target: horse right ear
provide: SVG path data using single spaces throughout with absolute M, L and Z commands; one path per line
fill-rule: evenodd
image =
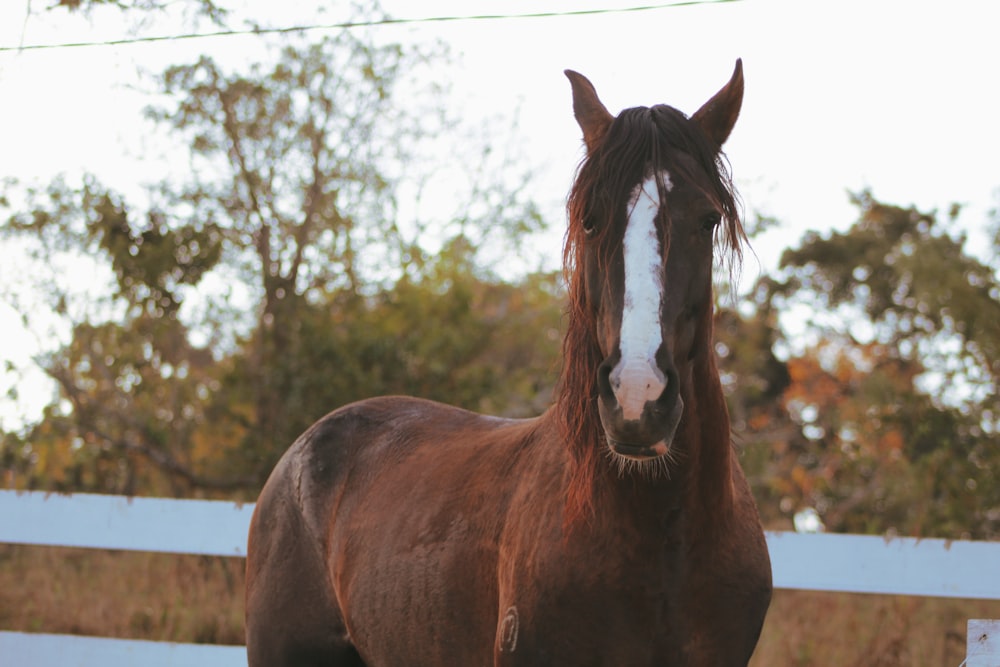
M 595 88 L 587 78 L 573 70 L 564 70 L 565 75 L 569 78 L 572 87 L 574 115 L 583 132 L 584 138 L 588 153 L 592 153 L 600 143 L 612 121 L 613 117 L 599 99 Z

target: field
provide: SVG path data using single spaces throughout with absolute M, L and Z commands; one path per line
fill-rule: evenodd
M 241 559 L 6 545 L 0 545 L 0 629 L 219 644 L 243 644 L 243 563 Z M 965 621 L 970 618 L 1000 618 L 1000 601 L 983 601 L 825 593 L 779 590 L 776 594 L 752 666 L 759 667 L 835 666 L 840 667 L 958 667 L 965 655 Z

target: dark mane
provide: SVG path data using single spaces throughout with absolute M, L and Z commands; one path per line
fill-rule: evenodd
M 591 501 L 592 481 L 600 463 L 603 432 L 598 411 L 597 370 L 603 359 L 596 337 L 596 310 L 587 300 L 582 267 L 591 251 L 599 266 L 606 266 L 615 246 L 621 242 L 627 202 L 634 187 L 651 171 L 667 170 L 673 178 L 697 185 L 722 214 L 720 243 L 734 263 L 740 262 L 745 234 L 740 218 L 738 200 L 724 155 L 699 128 L 680 111 L 665 105 L 626 109 L 615 118 L 602 142 L 582 161 L 567 204 L 569 222 L 564 247 L 564 272 L 568 287 L 568 323 L 563 345 L 563 365 L 557 393 L 556 409 L 564 440 L 571 445 L 576 464 L 567 502 L 567 519 L 587 512 Z M 691 159 L 678 159 L 682 154 Z

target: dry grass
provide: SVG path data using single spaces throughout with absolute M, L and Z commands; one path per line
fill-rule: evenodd
M 131 552 L 115 552 L 79 549 L 0 545 L 0 629 L 219 644 L 243 644 L 243 561 L 238 559 Z
M 0 629 L 221 644 L 243 644 L 243 561 L 223 558 L 0 545 Z M 805 592 L 777 590 L 752 667 L 797 667 L 814 666 L 861 667 L 958 667 L 964 658 L 966 620 L 970 618 L 1000 618 L 1000 602 Z
M 751 667 L 779 666 L 784 667 L 828 666 L 851 667 L 958 667 L 965 658 L 966 621 L 970 618 L 1000 618 L 1000 601 L 967 600 L 778 590 L 775 594 Z

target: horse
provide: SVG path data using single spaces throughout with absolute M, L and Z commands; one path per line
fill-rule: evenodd
M 757 643 L 772 591 L 770 563 L 757 509 L 732 444 L 729 419 L 713 348 L 713 263 L 717 251 L 736 261 L 746 240 L 723 147 L 741 109 L 744 83 L 740 60 L 727 84 L 690 117 L 670 106 L 636 107 L 612 116 L 584 75 L 566 70 L 586 150 L 567 200 L 568 222 L 563 255 L 568 299 L 563 357 L 552 406 L 533 419 L 503 419 L 411 397 L 381 397 L 350 404 L 321 418 L 296 440 L 275 467 L 258 498 L 248 539 L 246 591 L 246 634 L 249 665 L 418 666 L 746 665 Z

